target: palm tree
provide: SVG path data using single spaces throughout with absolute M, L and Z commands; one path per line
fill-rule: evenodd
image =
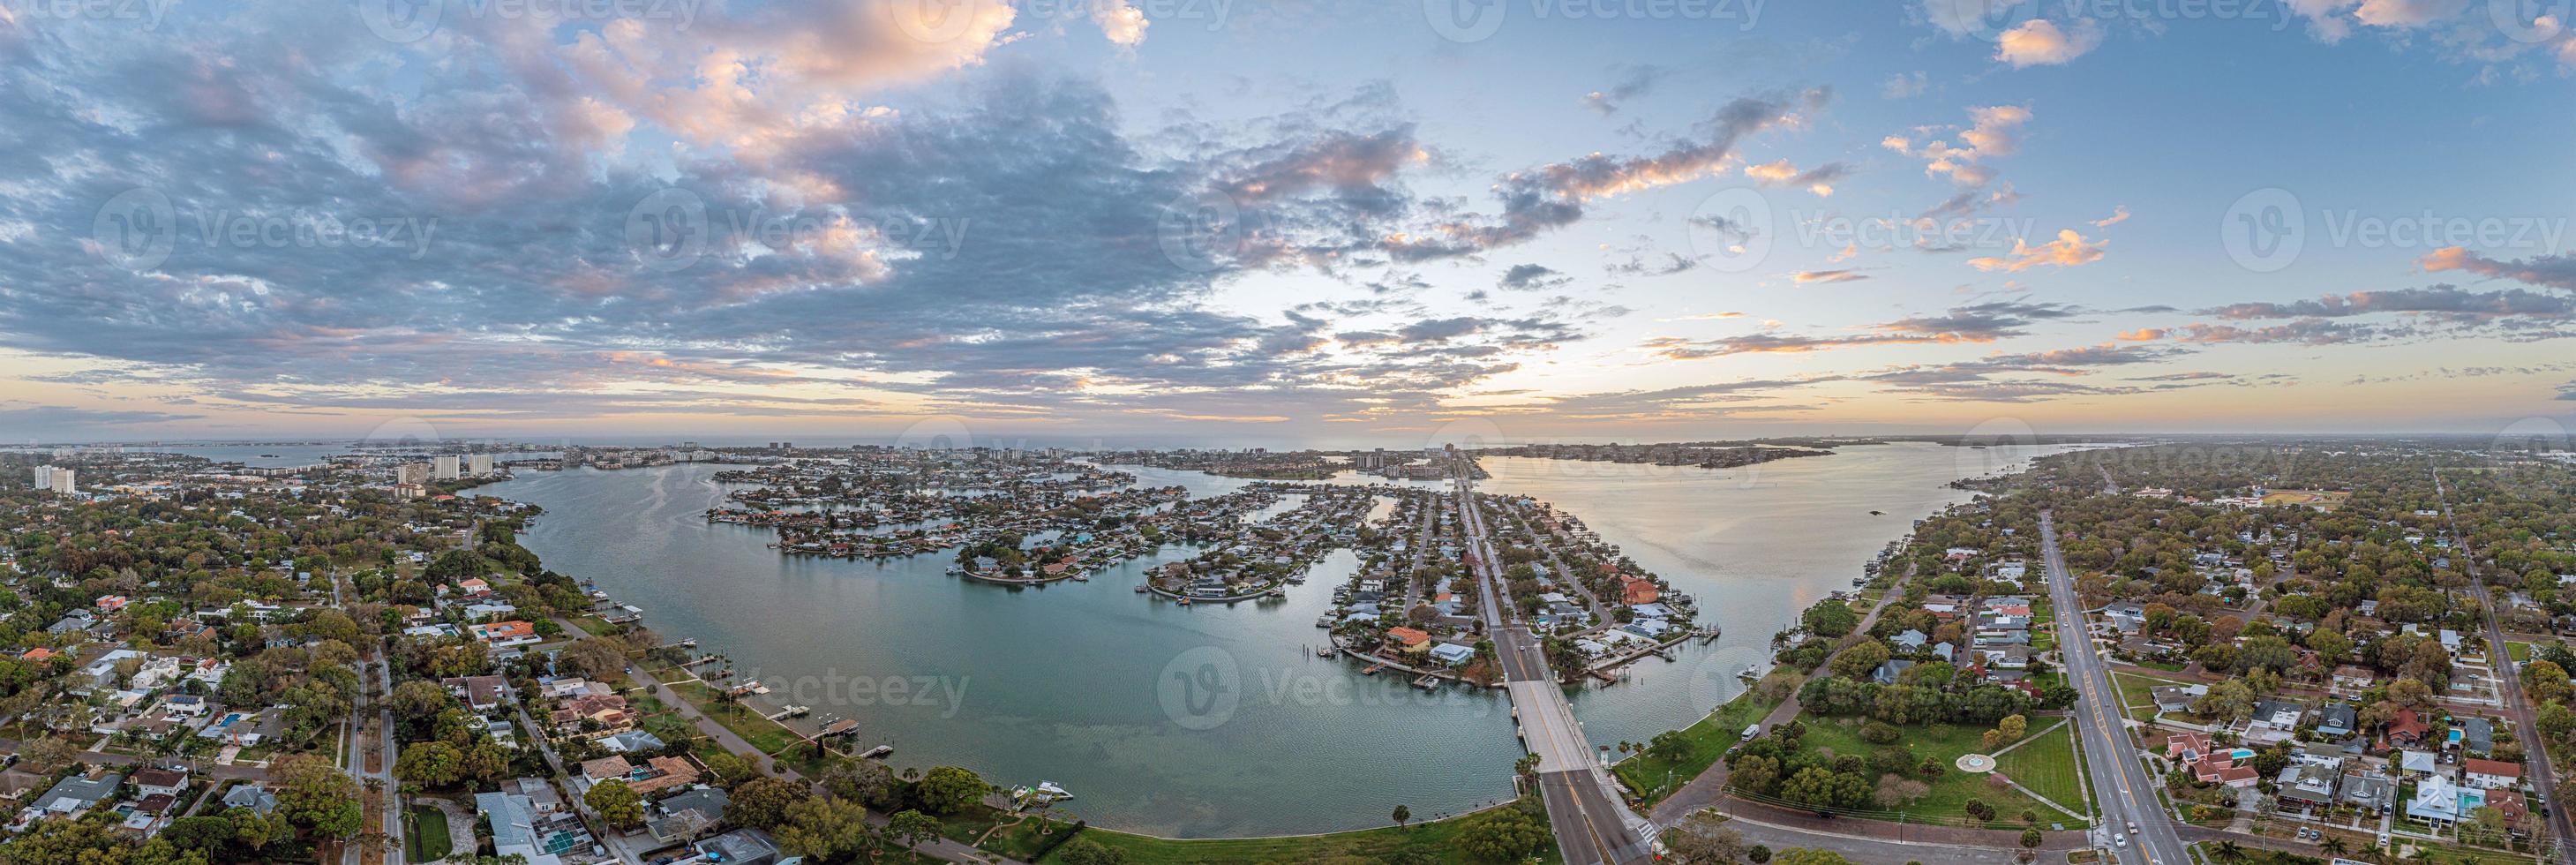
M 2331 855 L 2339 855 L 2349 851 L 2349 844 L 2340 836 L 2329 836 L 2321 843 L 2321 850 Z
M 2242 863 L 2247 859 L 2247 855 L 2238 843 L 2231 841 L 2221 841 L 2215 845 L 2211 852 L 2214 859 L 2222 863 Z

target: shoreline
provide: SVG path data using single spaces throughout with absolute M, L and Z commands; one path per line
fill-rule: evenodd
M 1152 830 L 1121 828 L 1122 821 L 1115 819 L 1092 821 L 1095 828 L 1136 836 L 1176 842 L 1250 840 L 1270 838 L 1291 838 L 1325 836 L 1365 830 L 1370 827 L 1365 816 L 1356 819 L 1349 828 L 1328 829 L 1300 832 L 1255 832 L 1246 834 L 1174 835 L 1160 834 L 1174 831 L 1168 827 Z M 801 739 L 814 733 L 821 725 L 818 719 L 810 715 L 804 717 L 768 720 L 785 734 Z M 765 716 L 785 706 L 778 695 L 747 695 L 740 701 L 756 715 Z M 601 575 L 593 579 L 612 584 L 636 575 L 620 573 Z M 1676 648 L 1694 641 L 1686 637 L 1660 644 L 1656 648 Z M 851 751 L 862 753 L 877 743 L 852 740 Z M 1655 730 L 1687 728 L 1695 718 L 1678 724 L 1656 724 Z M 977 765 L 970 757 L 951 757 L 949 761 L 972 767 Z M 493 482 L 505 481 L 509 478 L 494 478 L 472 486 L 481 487 Z M 1889 526 L 1895 536 L 1902 537 L 1906 530 L 1896 528 L 1899 524 Z M 1022 583 L 996 582 L 997 585 L 1043 585 L 1039 583 Z M 1076 805 L 1067 810 L 1073 814 L 1080 815 L 1084 809 Z M 1366 662 L 1368 658 L 1353 656 L 1345 651 L 1342 656 Z M 505 497 L 528 504 L 537 504 L 524 498 Z M 1258 593 L 1243 599 L 1259 600 L 1264 595 Z M 674 698 L 689 699 L 675 691 Z M 1172 597 L 1156 588 L 1155 594 Z M 694 635 L 673 633 L 674 638 Z M 692 699 L 691 702 L 704 706 L 704 701 Z M 527 479 L 531 476 L 522 474 L 519 479 Z M 1052 583 L 1069 577 L 1047 581 Z M 1358 672 L 1346 669 L 1347 674 Z M 649 627 L 651 623 L 649 619 L 644 624 Z M 1731 698 L 1743 692 L 1738 690 Z M 1465 684 L 1475 684 L 1458 680 Z M 1487 798 L 1479 795 L 1477 799 Z

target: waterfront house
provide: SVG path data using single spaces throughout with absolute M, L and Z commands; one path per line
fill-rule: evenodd
M 653 804 L 645 826 L 657 842 L 665 844 L 681 843 L 691 839 L 681 837 L 688 822 L 682 815 L 694 813 L 699 822 L 697 828 L 701 834 L 721 824 L 730 799 L 724 790 L 702 785 L 697 785 Z
M 1431 647 L 1429 653 L 1432 658 L 1447 666 L 1454 667 L 1461 666 L 1473 658 L 1475 653 L 1473 647 L 1452 643 L 1441 643 Z
M 1388 644 L 1406 654 L 1420 655 L 1431 651 L 1430 635 L 1426 632 L 1414 628 L 1398 626 L 1388 629 L 1386 636 Z
M 473 625 L 470 632 L 477 639 L 497 648 L 506 648 L 536 643 L 540 639 L 533 624 L 522 619 Z

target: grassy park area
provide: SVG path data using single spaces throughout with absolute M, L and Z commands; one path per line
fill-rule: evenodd
M 1727 750 L 1737 744 L 1745 727 L 1756 722 L 1777 706 L 1778 701 L 1761 699 L 1762 688 L 1756 687 L 1746 691 L 1681 732 L 1691 748 L 1679 759 L 1667 760 L 1644 754 L 1635 755 L 1616 764 L 1612 770 L 1630 789 L 1638 791 L 1648 805 L 1658 801 L 1717 762 Z M 1775 676 L 1793 677 L 1798 674 L 1793 669 L 1786 672 L 1774 671 Z
M 1181 865 L 1185 863 L 1222 863 L 1316 861 L 1387 861 L 1408 853 L 1425 855 L 1431 863 L 1474 863 L 1459 842 L 1465 829 L 1484 812 L 1432 822 L 1318 835 L 1259 838 L 1186 840 L 1162 838 L 1091 828 L 1077 836 L 1125 852 L 1129 865 Z M 1534 817 L 1542 828 L 1546 826 L 1543 806 L 1534 796 L 1504 807 L 1521 808 Z M 1554 865 L 1563 861 L 1551 836 L 1531 861 Z M 1040 863 L 1061 863 L 1061 846 Z
M 2044 733 L 2033 735 L 2023 743 L 1998 757 L 1999 771 L 2033 791 L 2079 813 L 2089 813 L 2084 797 L 2082 774 L 2075 749 L 2073 724 L 2066 724 Z M 2035 726 L 2058 723 L 2044 719 L 2033 722 Z M 2044 811 L 2042 821 L 2049 822 L 2049 812 Z

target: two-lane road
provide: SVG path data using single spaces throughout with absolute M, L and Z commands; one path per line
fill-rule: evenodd
M 2143 768 L 2122 719 L 2118 694 L 2109 681 L 2107 667 L 2085 625 L 2085 616 L 2057 542 L 2052 515 L 2043 511 L 2040 520 L 2043 556 L 2058 627 L 2058 640 L 2066 673 L 2079 691 L 2080 701 L 2073 711 L 2086 757 L 2087 771 L 2098 797 L 2105 834 L 2127 834 L 2126 846 L 2119 848 L 2125 859 L 2133 849 L 2143 854 L 2146 865 L 2188 865 L 2192 862 L 2172 820 L 2158 796 L 2158 781 Z M 2126 823 L 2136 822 L 2139 831 L 2129 834 Z
M 1548 667 L 1541 641 L 1513 619 L 1508 597 L 1498 589 L 1503 580 L 1498 557 L 1474 494 L 1469 473 L 1461 469 L 1455 480 L 1461 529 L 1478 587 L 1486 633 L 1494 644 L 1516 720 L 1527 748 L 1539 757 L 1539 789 L 1563 858 L 1570 865 L 1620 865 L 1654 861 L 1648 838 L 1652 828 L 1626 809 L 1573 715 L 1562 689 Z

